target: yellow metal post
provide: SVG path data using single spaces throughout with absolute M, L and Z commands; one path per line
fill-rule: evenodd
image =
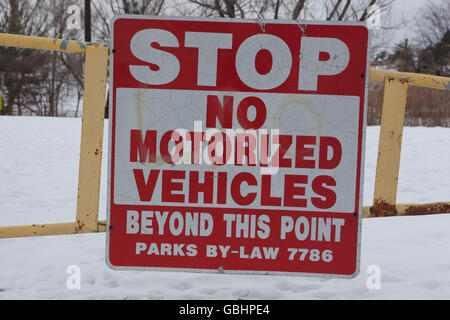
M 384 95 L 381 120 L 379 144 L 376 174 L 373 206 L 370 210 L 371 214 L 377 216 L 394 215 L 396 212 L 395 206 L 396 200 L 401 147 L 405 112 L 408 82 L 397 78 L 392 78 L 388 77 L 385 81 Z
M 105 45 L 88 43 L 77 41 L 0 33 L 0 46 L 8 46 L 33 49 L 66 52 L 85 53 L 85 72 L 82 132 L 80 154 L 80 163 L 77 208 L 77 222 L 12 226 L 0 227 L 0 238 L 71 234 L 78 232 L 104 232 L 106 223 L 98 220 L 98 211 L 103 134 L 106 82 L 108 55 L 109 47 Z
M 103 135 L 105 104 L 106 86 L 108 55 L 108 48 L 99 44 L 98 46 L 89 46 L 86 51 L 85 62 L 85 71 L 82 122 L 80 154 L 76 222 L 77 232 L 97 232 L 101 168 L 102 157 Z

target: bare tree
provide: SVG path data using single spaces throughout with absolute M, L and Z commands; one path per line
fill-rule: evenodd
M 368 21 L 368 25 L 371 31 L 371 61 L 382 51 L 393 47 L 393 41 L 397 29 L 405 24 L 404 18 L 399 19 L 395 24 L 392 24 L 391 13 L 392 6 L 396 0 L 330 0 L 332 1 L 323 0 L 322 3 L 324 10 L 324 17 L 326 20 L 349 21 Z M 317 16 L 313 15 L 312 18 L 317 20 Z M 379 25 L 374 26 L 375 22 L 379 22 Z
M 427 46 L 433 45 L 440 41 L 443 37 L 450 29 L 450 1 L 446 0 L 442 0 L 438 2 L 427 2 L 420 11 L 422 14 L 418 16 L 416 29 L 419 36 L 416 40 L 418 45 Z
M 4 107 L 1 114 L 21 114 L 27 111 L 30 107 L 27 103 L 32 93 L 24 91 L 34 83 L 38 83 L 38 78 L 36 75 L 36 67 L 42 64 L 44 57 L 43 53 L 27 49 L 23 49 L 12 47 L 0 47 L 0 72 L 4 73 L 5 87 Z M 44 10 L 44 2 L 35 0 L 25 1 L 8 0 L 0 2 L 0 32 L 16 34 L 20 34 L 42 36 L 46 35 L 50 28 L 48 21 L 49 15 L 48 11 Z
M 72 95 L 77 92 L 77 109 L 79 104 L 81 90 L 83 86 L 82 73 L 82 66 L 83 56 L 78 54 L 71 53 L 45 52 L 45 58 L 41 66 L 36 70 L 41 79 L 39 89 L 34 95 L 34 101 L 37 114 L 47 116 L 59 116 L 68 114 L 64 110 L 64 106 L 73 100 Z M 67 28 L 68 18 L 67 8 L 71 5 L 76 3 L 76 0 L 45 0 L 43 9 L 51 13 L 49 20 L 51 27 L 46 36 L 58 39 L 65 39 L 73 37 L 74 33 Z
M 5 81 L 4 96 L 5 106 L 1 114 L 15 114 L 20 115 L 24 114 L 50 116 L 58 116 L 64 113 L 64 105 L 68 103 L 71 97 L 76 91 L 79 95 L 82 85 L 82 55 L 66 53 L 61 53 L 11 47 L 0 47 L 0 72 L 4 73 Z M 72 4 L 76 4 L 77 0 L 38 0 L 20 1 L 11 0 L 0 3 L 0 32 L 57 38 L 71 38 L 75 34 L 67 29 L 67 7 Z
M 390 7 L 394 0 L 288 0 L 265 0 L 261 1 L 253 0 L 189 0 L 184 3 L 178 2 L 182 8 L 180 12 L 196 16 L 210 16 L 234 18 L 240 18 L 291 19 L 295 20 L 300 19 L 352 21 L 365 21 L 370 18 L 373 13 L 370 8 L 376 6 L 379 10 L 383 11 Z
M 415 45 L 418 47 L 418 55 L 417 60 L 419 73 L 429 73 L 444 76 L 449 76 L 450 72 L 450 1 L 441 1 L 434 3 L 429 3 L 425 5 L 422 11 L 422 15 L 418 20 L 417 30 L 419 35 Z
M 165 0 L 93 0 L 92 5 L 94 9 L 94 20 L 93 29 L 96 40 L 100 42 L 109 43 L 110 31 L 110 21 L 113 16 L 120 14 L 127 14 L 148 15 L 155 16 L 159 15 L 163 12 Z
M 211 17 L 234 18 L 263 19 L 274 19 L 285 18 L 290 6 L 296 7 L 297 9 L 296 14 L 298 15 L 302 8 L 306 0 L 287 1 L 283 0 L 223 0 L 189 0 L 183 3 L 178 2 L 177 10 L 182 15 Z M 288 1 L 291 4 L 287 5 Z

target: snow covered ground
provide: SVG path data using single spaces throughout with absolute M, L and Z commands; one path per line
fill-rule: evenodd
M 105 233 L 31 238 L 0 239 L 0 299 L 257 299 L 450 299 L 450 214 L 424 216 L 364 219 L 362 227 L 361 272 L 352 280 L 273 276 L 227 275 L 165 272 L 112 271 L 104 263 L 105 249 Z M 75 221 L 78 162 L 81 126 L 81 119 L 67 118 L 4 117 L 0 118 L 0 226 Z M 399 180 L 398 203 L 418 203 L 450 200 L 450 128 L 412 128 L 406 127 L 404 133 Z M 379 127 L 368 127 L 367 134 L 364 197 L 364 206 L 372 202 L 379 131 Z M 106 219 L 106 185 L 107 123 L 105 123 L 103 172 L 99 219 Z M 69 290 L 65 284 L 69 276 L 66 269 L 71 265 L 79 266 L 81 273 L 81 289 Z M 376 275 L 373 270 L 380 270 L 380 289 L 368 287 Z

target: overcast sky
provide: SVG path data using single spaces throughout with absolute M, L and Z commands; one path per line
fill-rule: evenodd
M 416 18 L 420 16 L 420 8 L 431 2 L 441 2 L 438 0 L 397 0 L 393 2 L 392 15 L 392 24 L 395 25 L 401 21 L 402 17 L 406 20 L 406 25 L 403 25 L 396 33 L 396 42 L 403 40 L 404 38 L 408 38 L 412 40 L 415 38 L 416 22 Z

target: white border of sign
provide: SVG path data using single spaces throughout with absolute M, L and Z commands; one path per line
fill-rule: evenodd
M 332 25 L 361 26 L 368 27 L 366 22 L 317 21 L 303 20 L 270 20 L 248 19 L 216 18 L 183 17 L 175 16 L 155 16 L 129 15 L 121 14 L 113 17 L 110 22 L 111 37 L 110 38 L 110 76 L 108 132 L 108 148 L 107 205 L 106 245 L 105 256 L 105 261 L 109 268 L 116 270 L 147 271 L 159 271 L 180 272 L 201 273 L 216 274 L 220 273 L 227 274 L 254 275 L 268 275 L 306 277 L 327 278 L 350 279 L 354 278 L 360 273 L 361 243 L 362 211 L 363 201 L 365 152 L 366 138 L 367 110 L 369 79 L 369 64 L 366 65 L 365 80 L 364 106 L 361 154 L 360 186 L 359 199 L 359 206 L 356 265 L 355 272 L 350 275 L 342 275 L 318 273 L 292 272 L 270 271 L 228 270 L 206 269 L 184 268 L 144 267 L 133 267 L 115 266 L 109 261 L 110 219 L 111 174 L 112 148 L 112 126 L 113 92 L 113 74 L 112 69 L 114 65 L 114 55 L 112 51 L 114 48 L 114 24 L 116 20 L 124 18 L 128 19 L 145 20 L 162 20 L 195 21 L 234 22 L 263 24 L 268 23 L 287 24 L 320 25 Z M 370 55 L 371 33 L 368 28 L 367 61 L 369 61 Z

